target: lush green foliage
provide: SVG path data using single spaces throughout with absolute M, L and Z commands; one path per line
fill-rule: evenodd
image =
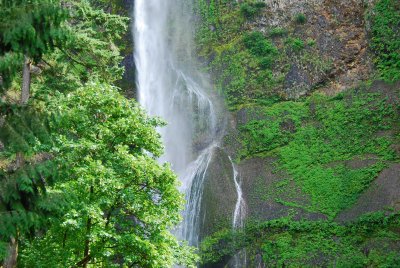
M 398 107 L 390 103 L 382 95 L 375 93 L 364 94 L 347 93 L 333 98 L 329 98 L 318 95 L 313 96 L 305 102 L 281 102 L 265 108 L 261 119 L 251 121 L 242 128 L 244 151 L 244 156 L 271 153 L 275 153 L 280 157 L 279 168 L 288 172 L 303 191 L 311 196 L 311 204 L 306 206 L 306 210 L 319 211 L 333 217 L 338 212 L 355 202 L 358 196 L 369 184 L 384 167 L 386 161 L 395 160 L 396 156 L 390 146 L 392 142 L 388 137 L 377 135 L 377 133 L 394 128 L 398 119 Z M 368 155 L 374 155 L 375 164 L 363 168 L 351 169 L 345 165 L 346 161 L 361 161 Z
M 60 46 L 66 42 L 68 38 L 68 31 L 62 26 L 67 18 L 67 13 L 66 9 L 62 9 L 59 1 L 41 0 L 28 1 L 24 0 L 7 0 L 1 2 L 0 15 L 0 76 L 4 79 L 0 87 L 8 87 L 19 69 L 22 69 L 23 55 L 27 56 L 37 62 L 39 61 L 42 55 L 55 49 L 55 47 Z M 19 68 L 15 67 L 22 66 Z
M 173 265 L 181 247 L 168 230 L 178 223 L 180 211 L 183 199 L 177 189 L 176 177 L 167 165 L 161 166 L 154 159 L 163 152 L 159 137 L 154 128 L 159 125 L 159 121 L 147 117 L 133 101 L 129 101 L 120 95 L 117 90 L 105 85 L 93 84 L 79 89 L 66 96 L 60 96 L 51 103 L 52 111 L 56 112 L 51 128 L 55 142 L 52 152 L 58 165 L 59 177 L 53 190 L 64 191 L 68 204 L 62 216 L 51 220 L 51 226 L 44 236 L 38 236 L 32 242 L 26 241 L 22 254 L 22 265 L 26 267 L 61 267 L 72 266 L 77 263 L 95 263 L 99 266 L 111 267 L 123 264 L 131 266 L 136 265 L 143 267 L 169 267 Z
M 388 93 L 384 88 L 369 89 L 363 86 L 332 97 L 317 94 L 295 101 L 281 101 L 288 98 L 284 91 L 284 77 L 289 74 L 290 67 L 296 66 L 300 73 L 317 74 L 323 77 L 329 76 L 334 60 L 318 49 L 321 39 L 307 34 L 311 31 L 303 25 L 312 20 L 302 13 L 296 14 L 285 22 L 285 28 L 261 25 L 253 21 L 258 15 L 268 14 L 269 10 L 261 8 L 257 10 L 248 0 L 238 6 L 230 1 L 213 1 L 212 6 L 201 0 L 200 13 L 202 20 L 197 32 L 198 49 L 208 71 L 212 74 L 217 89 L 224 94 L 228 107 L 232 110 L 244 109 L 237 116 L 244 121 L 254 118 L 240 128 L 242 150 L 238 160 L 254 157 L 278 158 L 274 172 L 284 176 L 272 187 L 261 180 L 252 191 L 259 193 L 258 197 L 290 207 L 300 208 L 304 211 L 323 213 L 330 220 L 317 222 L 281 219 L 256 225 L 248 224 L 244 232 L 221 231 L 205 240 L 202 247 L 202 258 L 205 263 L 217 263 L 222 266 L 234 255 L 244 248 L 250 261 L 261 254 L 266 267 L 397 267 L 399 262 L 398 246 L 399 214 L 388 217 L 376 215 L 345 226 L 330 221 L 343 209 L 350 207 L 385 167 L 400 160 L 394 150 L 399 142 L 399 116 L 398 89 Z M 399 59 L 398 36 L 398 1 L 383 0 L 378 2 L 371 14 L 371 41 L 370 46 L 376 55 L 376 66 L 385 80 L 397 81 Z
M 264 37 L 262 33 L 258 32 L 254 32 L 247 34 L 243 37 L 243 41 L 245 46 L 250 52 L 254 56 L 258 59 L 261 67 L 266 69 L 271 68 L 275 61 L 278 53 L 278 51 L 276 47 Z
M 400 32 L 399 28 L 400 22 L 400 5 L 399 1 L 393 0 L 380 0 L 374 8 L 371 14 L 371 41 L 370 45 L 376 56 L 375 63 L 381 77 L 382 78 L 387 81 L 395 81 L 400 79 Z
M 396 267 L 400 260 L 400 255 L 393 245 L 400 239 L 398 231 L 400 224 L 400 214 L 394 214 L 387 216 L 379 213 L 365 216 L 357 221 L 349 224 L 343 225 L 334 222 L 320 221 L 295 221 L 288 217 L 256 224 L 250 224 L 241 232 L 235 232 L 231 230 L 223 230 L 208 238 L 203 243 L 201 249 L 203 263 L 214 263 L 220 261 L 225 257 L 232 256 L 244 248 L 248 254 L 261 254 L 263 261 L 267 267 L 348 267 Z M 251 264 L 255 259 L 249 259 Z
M 276 47 L 266 38 L 259 32 L 250 32 L 242 27 L 244 22 L 239 6 L 233 4 L 229 1 L 224 1 L 214 4 L 213 8 L 204 1 L 199 1 L 198 11 L 202 18 L 202 20 L 197 31 L 196 41 L 199 48 L 199 54 L 206 59 L 212 58 L 211 64 L 208 67 L 208 71 L 214 75 L 214 82 L 217 90 L 225 95 L 225 98 L 230 109 L 235 109 L 247 103 L 262 102 L 267 100 L 272 96 L 276 97 L 274 90 L 282 81 L 283 76 L 274 74 L 272 70 L 277 68 L 273 65 L 280 60 L 280 56 Z M 210 24 L 213 24 L 213 30 L 210 30 Z M 279 69 L 277 73 L 282 73 Z
M 155 128 L 164 124 L 157 119 L 147 117 L 135 102 L 124 98 L 113 85 L 122 75 L 120 49 L 117 45 L 126 31 L 128 19 L 108 12 L 114 4 L 107 1 L 85 0 L 64 2 L 50 1 L 29 1 L 32 5 L 22 1 L 5 1 L 6 8 L 1 10 L 1 64 L 4 68 L 1 74 L 5 94 L 1 96 L 0 112 L 0 263 L 10 255 L 7 248 L 14 246 L 11 238 L 16 238 L 19 246 L 18 267 L 112 267 L 117 266 L 170 267 L 177 263 L 191 267 L 196 259 L 192 249 L 179 241 L 169 232 L 179 220 L 183 198 L 177 189 L 177 179 L 168 166 L 159 164 L 155 159 L 163 152 L 160 138 Z M 20 72 L 24 55 L 32 58 L 38 71 L 31 79 L 31 97 L 28 105 L 21 107 L 16 99 L 21 83 Z M 12 70 L 15 76 L 7 76 L 7 70 Z M 39 37 L 30 41 L 31 36 Z M 24 22 L 21 26 L 16 20 Z M 55 14 L 48 14 L 52 9 Z
M 294 18 L 295 22 L 299 24 L 303 24 L 306 23 L 307 19 L 308 18 L 304 15 L 306 14 L 301 13 L 297 13 L 299 14 L 296 14 Z
M 300 51 L 305 48 L 305 45 L 303 40 L 299 38 L 289 38 L 285 40 L 286 44 L 289 45 L 289 46 L 292 50 L 296 52 Z
M 286 29 L 279 27 L 276 27 L 272 28 L 269 32 L 269 36 L 272 37 L 280 37 L 284 36 L 288 34 L 288 31 Z

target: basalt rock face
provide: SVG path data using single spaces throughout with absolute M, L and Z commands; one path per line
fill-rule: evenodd
M 212 158 L 207 170 L 206 176 L 204 180 L 204 184 L 201 209 L 200 214 L 201 225 L 200 226 L 200 238 L 210 235 L 223 228 L 231 228 L 232 226 L 233 214 L 237 197 L 233 179 L 233 172 L 232 165 L 226 153 L 220 148 L 215 148 Z
M 370 37 L 370 22 L 368 15 L 376 1 L 372 0 L 308 0 L 268 0 L 264 9 L 255 17 L 242 23 L 241 30 L 249 32 L 255 31 L 260 32 L 274 44 L 282 54 L 280 59 L 272 69 L 273 76 L 284 77 L 273 90 L 282 98 L 278 101 L 303 101 L 306 97 L 316 93 L 333 98 L 356 88 L 355 96 L 363 94 L 380 94 L 386 105 L 394 107 L 393 118 L 400 115 L 399 109 L 400 83 L 391 84 L 374 80 L 373 55 L 369 47 Z M 372 137 L 385 137 L 390 141 L 393 154 L 392 159 L 384 162 L 385 167 L 381 169 L 366 189 L 362 191 L 355 202 L 333 217 L 317 211 L 310 211 L 303 209 L 311 206 L 311 196 L 301 189 L 284 169 L 278 168 L 280 159 L 274 150 L 256 155 L 243 155 L 246 145 L 241 138 L 242 128 L 251 121 L 276 120 L 265 116 L 265 110 L 274 104 L 264 105 L 252 102 L 232 109 L 230 122 L 222 147 L 236 161 L 242 184 L 243 193 L 246 204 L 248 220 L 267 220 L 292 215 L 297 219 L 351 221 L 366 213 L 384 210 L 400 210 L 400 204 L 400 167 L 397 161 L 400 157 L 399 136 L 400 125 L 394 122 L 388 129 L 373 133 Z M 228 210 L 233 210 L 236 195 L 233 186 L 232 175 L 227 163 L 223 164 L 221 155 L 215 159 L 217 168 L 210 169 L 204 193 L 203 202 L 206 211 L 211 208 L 212 214 L 203 214 L 205 226 L 202 232 L 204 236 L 227 225 L 215 225 L 219 221 L 215 215 L 224 215 L 229 218 Z M 377 164 L 377 156 L 372 154 L 361 154 L 341 161 L 324 164 L 326 168 L 339 167 L 356 171 L 372 167 Z M 285 133 L 295 134 L 297 129 L 309 123 L 323 128 L 318 121 L 298 124 L 289 119 L 282 121 L 280 126 Z M 288 41 L 300 38 L 304 42 L 301 50 L 291 49 L 288 45 Z M 311 119 L 315 116 L 314 103 L 310 100 L 308 115 Z M 347 109 L 351 108 L 351 97 L 347 97 L 349 105 Z M 274 35 L 273 30 L 280 29 L 281 33 Z M 297 18 L 300 14 L 304 15 L 304 21 Z M 371 114 L 376 113 L 376 108 L 372 108 Z M 235 40 L 228 45 L 235 46 Z M 210 53 L 213 58 L 218 53 Z M 215 267 L 223 267 L 220 263 Z M 327 143 L 330 138 L 326 137 Z
M 277 27 L 291 31 L 293 38 L 299 38 L 307 41 L 305 50 L 301 55 L 294 51 L 287 51 L 288 59 L 281 64 L 291 64 L 286 74 L 280 93 L 290 99 L 294 99 L 308 94 L 317 89 L 333 95 L 347 88 L 355 86 L 361 81 L 368 79 L 371 72 L 371 62 L 368 51 L 367 41 L 368 26 L 364 16 L 374 1 L 352 0 L 348 1 L 336 0 L 305 0 L 301 1 L 283 0 L 266 0 L 267 7 L 260 17 L 249 23 L 248 27 L 262 32 L 267 36 L 272 29 Z M 283 38 L 274 38 L 274 43 L 279 47 L 283 46 Z M 304 15 L 304 20 L 296 21 L 296 17 L 300 14 Z

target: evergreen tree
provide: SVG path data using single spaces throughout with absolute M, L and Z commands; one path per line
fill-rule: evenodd
M 179 221 L 179 213 L 183 200 L 176 188 L 176 177 L 167 166 L 160 166 L 155 159 L 163 151 L 155 127 L 160 124 L 159 120 L 148 118 L 135 102 L 126 100 L 111 84 L 122 77 L 120 49 L 117 45 L 127 28 L 127 18 L 108 13 L 104 8 L 108 1 L 82 0 L 62 2 L 54 0 L 31 0 L 1 1 L 0 16 L 0 81 L 2 90 L 8 94 L 0 104 L 0 215 L 0 265 L 5 256 L 4 267 L 14 267 L 18 258 L 20 267 L 116 266 L 125 265 L 145 267 L 167 267 L 179 262 L 189 266 L 196 262 L 191 248 L 181 245 L 169 231 Z M 23 81 L 27 81 L 29 95 L 22 94 L 22 106 L 9 99 L 20 87 L 24 88 Z M 41 73 L 29 79 L 33 64 L 40 67 Z M 22 78 L 23 69 L 29 75 L 28 80 Z
M 45 179 L 48 175 L 42 165 L 48 165 L 47 161 L 36 161 L 39 155 L 34 153 L 34 146 L 41 142 L 35 134 L 35 130 L 40 129 L 40 124 L 35 125 L 29 124 L 38 120 L 36 112 L 32 107 L 24 108 L 2 103 L 3 111 L 2 115 L 3 121 L 0 125 L 1 135 L 1 143 L 5 149 L 4 155 L 9 162 L 0 173 L 1 188 L 0 193 L 0 210 L 1 216 L 0 239 L 5 242 L 0 245 L 2 252 L 1 256 L 5 256 L 4 267 L 14 267 L 17 261 L 19 236 L 33 231 L 40 221 L 40 212 L 44 210 L 40 206 L 40 197 L 45 191 Z M 60 45 L 67 40 L 67 32 L 61 27 L 67 16 L 67 12 L 61 7 L 59 2 L 50 0 L 31 1 L 17 0 L 5 0 L 0 2 L 0 90 L 8 89 L 14 78 L 22 71 L 22 78 L 20 103 L 23 105 L 27 104 L 30 94 L 31 80 L 31 63 L 38 63 L 44 54 L 53 51 L 56 45 Z
M 2 78 L 2 82 L 0 86 L 4 89 L 8 87 L 20 68 L 15 68 L 24 64 L 26 75 L 29 75 L 31 62 L 36 63 L 41 59 L 42 55 L 51 51 L 56 47 L 66 42 L 68 36 L 67 32 L 62 26 L 68 15 L 67 11 L 61 7 L 59 1 L 53 0 L 2 0 L 0 3 L 0 75 Z M 23 92 L 22 103 L 27 101 L 27 92 Z M 29 77 L 23 80 L 28 84 L 24 87 L 29 87 Z

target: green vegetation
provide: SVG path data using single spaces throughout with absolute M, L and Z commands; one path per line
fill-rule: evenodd
M 158 119 L 148 117 L 135 101 L 126 99 L 115 85 L 123 74 L 119 44 L 127 29 L 129 19 L 109 12 L 114 9 L 115 2 L 103 1 L 20 1 L 2 1 L 0 5 L 0 80 L 1 84 L 0 119 L 0 266 L 8 268 L 17 267 L 170 267 L 178 263 L 192 268 L 196 260 L 192 248 L 178 242 L 170 231 L 179 221 L 184 198 L 177 189 L 177 179 L 168 165 L 160 165 L 156 160 L 162 153 L 162 144 L 155 128 L 165 124 Z
M 395 81 L 400 79 L 400 33 L 399 29 L 400 21 L 400 3 L 395 0 L 380 0 L 375 6 L 370 16 L 371 22 L 371 40 L 370 47 L 376 53 L 375 63 L 381 78 L 387 81 Z
M 249 3 L 242 3 L 240 6 L 240 11 L 243 16 L 247 19 L 253 19 L 256 15 L 260 14 L 261 10 L 265 7 L 265 3 L 263 2 L 251 2 Z
M 18 63 L 22 64 L 25 56 L 37 63 L 43 54 L 50 52 L 56 47 L 64 44 L 68 36 L 68 34 L 63 25 L 67 17 L 67 12 L 59 6 L 56 2 L 48 0 L 36 0 L 27 2 L 25 1 L 12 1 L 9 0 L 1 2 L 0 19 L 1 17 L 0 28 L 0 56 L 2 59 L 0 62 L 0 76 L 3 78 L 0 84 L 1 89 L 9 87 L 12 80 L 17 75 Z
M 217 6 L 221 18 L 211 32 L 207 26 L 213 14 L 207 13 L 197 37 L 199 52 L 210 65 L 208 70 L 212 73 L 217 89 L 225 95 L 230 110 L 243 110 L 246 119 L 253 118 L 239 128 L 242 147 L 238 160 L 255 157 L 266 157 L 277 160 L 270 168 L 284 177 L 266 188 L 264 178 L 257 178 L 250 197 L 278 203 L 297 209 L 324 214 L 328 220 L 315 222 L 282 218 L 257 224 L 248 223 L 244 231 L 222 230 L 204 241 L 201 250 L 203 263 L 223 263 L 245 248 L 250 261 L 261 253 L 265 266 L 273 267 L 397 267 L 400 259 L 396 245 L 399 240 L 399 215 L 373 215 L 350 224 L 342 225 L 332 221 L 340 212 L 352 205 L 384 168 L 400 160 L 395 148 L 399 141 L 399 119 L 398 89 L 392 89 L 389 93 L 379 86 L 374 88 L 363 86 L 332 96 L 315 93 L 295 101 L 283 101 L 287 97 L 280 89 L 290 68 L 294 63 L 299 71 L 294 75 L 302 75 L 303 69 L 307 73 L 328 75 L 334 64 L 333 60 L 320 53 L 315 36 L 306 33 L 303 26 L 309 19 L 301 12 L 292 18 L 293 23 L 282 27 L 262 27 L 247 21 L 255 18 L 259 13 L 255 11 L 247 13 L 234 5 L 221 1 Z M 375 53 L 375 63 L 381 78 L 387 81 L 399 81 L 399 4 L 392 0 L 382 0 L 377 2 L 370 15 L 371 27 L 371 40 L 370 47 Z M 241 6 L 250 6 L 246 1 Z
M 279 98 L 274 90 L 277 87 L 282 83 L 283 76 L 281 66 L 276 69 L 276 63 L 280 61 L 281 56 L 278 49 L 268 38 L 264 37 L 262 33 L 255 31 L 254 32 L 245 30 L 242 26 L 245 21 L 241 14 L 239 6 L 228 3 L 229 1 L 216 4 L 208 5 L 206 1 L 200 0 L 197 12 L 201 15 L 202 21 L 197 30 L 196 42 L 199 49 L 199 55 L 204 58 L 214 58 L 206 70 L 215 75 L 213 78 L 217 90 L 225 95 L 225 99 L 230 109 L 234 110 L 249 103 L 268 101 L 270 97 Z M 218 10 L 218 18 L 212 10 Z M 209 26 L 212 23 L 214 27 L 212 31 Z
M 242 145 L 237 161 L 255 157 L 275 159 L 268 170 L 276 174 L 276 182 L 266 185 L 265 178 L 255 178 L 248 202 L 249 206 L 261 203 L 276 202 L 293 209 L 326 215 L 328 221 L 299 221 L 283 218 L 253 225 L 250 218 L 244 231 L 222 230 L 204 241 L 202 248 L 203 263 L 224 263 L 244 248 L 250 261 L 261 254 L 266 267 L 397 267 L 400 259 L 396 245 L 399 240 L 399 214 L 390 216 L 374 215 L 343 226 L 332 221 L 339 213 L 352 205 L 386 167 L 400 160 L 396 150 L 399 140 L 399 119 L 398 89 L 372 88 L 363 85 L 332 96 L 325 96 L 326 88 L 319 93 L 311 93 L 330 81 L 330 77 L 337 61 L 319 48 L 324 43 L 304 26 L 309 19 L 304 13 L 299 13 L 288 19 L 291 23 L 275 26 L 265 26 L 252 21 L 260 14 L 256 9 L 246 12 L 252 2 L 246 1 L 238 6 L 227 1 L 213 2 L 220 19 L 214 18 L 215 14 L 207 11 L 207 1 L 202 1 L 202 22 L 197 33 L 198 50 L 214 80 L 217 90 L 224 94 L 229 109 L 243 112 L 246 123 L 240 126 L 238 138 Z M 368 17 L 371 22 L 370 47 L 375 54 L 375 63 L 380 75 L 386 81 L 399 81 L 399 2 L 391 0 L 379 0 Z M 294 76 L 294 82 L 312 80 L 317 75 L 316 82 L 307 90 L 308 96 L 288 102 L 290 90 L 285 83 L 288 75 Z M 210 20 L 215 22 L 211 31 L 209 25 Z
M 129 101 L 120 95 L 116 89 L 102 84 L 89 84 L 66 96 L 60 96 L 50 103 L 54 108 L 56 119 L 51 125 L 50 131 L 54 136 L 54 144 L 50 152 L 57 155 L 58 177 L 52 191 L 63 192 L 68 204 L 63 209 L 59 217 L 52 218 L 48 229 L 44 235 L 37 236 L 34 240 L 24 240 L 21 261 L 23 267 L 68 267 L 80 263 L 95 263 L 106 267 L 121 266 L 115 262 L 115 256 L 121 255 L 121 263 L 138 265 L 142 267 L 172 266 L 175 261 L 174 256 L 179 250 L 179 244 L 167 229 L 178 223 L 182 200 L 181 196 L 177 189 L 176 177 L 167 165 L 160 166 L 155 159 L 162 153 L 159 136 L 154 129 L 160 125 L 160 121 L 146 117 L 134 101 Z M 75 254 L 76 252 L 87 252 L 88 255 Z M 159 199 L 153 199 L 156 192 Z
M 262 33 L 258 32 L 254 32 L 247 34 L 243 37 L 243 41 L 245 46 L 250 52 L 254 56 L 258 59 L 260 67 L 264 69 L 267 69 L 272 67 L 277 57 L 278 51 L 276 47 L 264 37 Z
M 294 20 L 295 22 L 299 24 L 303 24 L 307 22 L 307 16 L 306 18 L 305 14 L 301 13 L 299 13 L 295 15 Z
M 272 28 L 269 32 L 269 36 L 272 37 L 280 37 L 284 36 L 288 34 L 288 31 L 286 29 L 279 27 L 276 27 Z
M 398 231 L 400 224 L 400 214 L 393 214 L 388 216 L 378 213 L 365 216 L 355 222 L 343 225 L 334 222 L 320 221 L 296 221 L 290 218 L 283 218 L 255 224 L 249 224 L 244 231 L 236 232 L 229 230 L 223 230 L 203 241 L 201 248 L 202 263 L 215 263 L 235 254 L 244 248 L 248 255 L 259 254 L 267 267 L 384 267 L 397 267 L 400 260 L 400 256 L 398 252 L 392 245 L 400 239 Z M 249 262 L 255 266 L 254 259 L 249 258 Z
M 304 41 L 302 39 L 298 38 L 288 38 L 285 42 L 293 51 L 297 52 L 303 50 L 305 47 Z
M 399 119 L 398 114 L 399 107 L 387 102 L 383 95 L 375 93 L 365 93 L 357 94 L 349 92 L 333 98 L 316 95 L 311 97 L 304 102 L 281 102 L 265 108 L 263 118 L 259 120 L 252 120 L 241 128 L 243 148 L 243 157 L 262 154 L 276 154 L 280 159 L 279 169 L 283 169 L 292 176 L 296 184 L 300 186 L 303 191 L 311 196 L 311 205 L 305 209 L 313 211 L 319 211 L 333 218 L 336 213 L 354 203 L 358 196 L 369 184 L 385 166 L 386 161 L 392 161 L 396 159 L 395 153 L 390 147 L 393 141 L 387 137 L 376 134 L 394 128 Z M 344 166 L 345 162 L 360 158 L 360 162 L 367 155 L 373 155 L 376 163 L 366 167 L 354 169 Z
M 212 76 L 216 89 L 225 96 L 226 104 L 230 110 L 237 110 L 241 108 L 259 104 L 270 103 L 272 99 L 284 99 L 288 97 L 287 92 L 284 92 L 284 82 L 292 64 L 296 63 L 304 69 L 311 70 L 319 76 L 323 76 L 331 67 L 327 59 L 320 59 L 318 49 L 314 41 L 307 42 L 297 37 L 294 26 L 286 28 L 276 27 L 267 28 L 265 34 L 248 26 L 245 18 L 241 14 L 240 5 L 235 5 L 228 1 L 212 2 L 208 5 L 206 0 L 200 0 L 196 10 L 202 19 L 197 30 L 196 41 L 199 55 L 207 63 L 205 68 Z M 297 59 L 292 53 L 298 54 Z M 246 1 L 242 5 L 251 3 Z

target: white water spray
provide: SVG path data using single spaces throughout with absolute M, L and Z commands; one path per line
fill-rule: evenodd
M 231 163 L 233 171 L 233 178 L 237 194 L 237 199 L 234 210 L 233 215 L 233 220 L 232 225 L 234 229 L 240 229 L 244 227 L 244 222 L 246 215 L 246 204 L 244 199 L 242 190 L 241 185 L 240 175 L 235 166 L 235 165 L 230 156 L 229 155 L 229 159 Z M 238 252 L 233 258 L 232 262 L 230 267 L 237 268 L 247 267 L 247 255 L 245 250 Z
M 135 60 L 137 71 L 137 81 L 139 97 L 139 101 L 151 116 L 159 116 L 167 122 L 167 126 L 159 129 L 165 148 L 165 153 L 159 162 L 169 162 L 182 182 L 182 191 L 186 193 L 186 206 L 183 216 L 184 220 L 176 232 L 177 238 L 187 240 L 189 244 L 197 246 L 199 242 L 199 232 L 201 225 L 200 213 L 203 191 L 203 186 L 212 157 L 214 149 L 217 147 L 223 133 L 223 125 L 225 121 L 216 98 L 211 93 L 210 86 L 206 77 L 196 69 L 196 60 L 193 56 L 193 21 L 192 14 L 193 8 L 191 0 L 135 0 L 135 10 L 134 14 Z M 243 225 L 244 211 L 244 203 L 238 173 L 232 161 L 234 176 L 234 181 L 238 196 L 233 217 L 233 228 L 239 228 Z
M 192 56 L 192 10 L 193 12 L 191 1 L 183 0 L 171 0 L 167 1 L 153 0 L 135 0 L 135 60 L 138 72 L 137 79 L 139 94 L 139 101 L 151 115 L 159 116 L 167 122 L 167 126 L 159 129 L 165 148 L 165 153 L 159 161 L 164 162 L 169 162 L 182 182 L 182 191 L 186 193 L 187 204 L 183 216 L 184 220 L 176 234 L 178 238 L 187 240 L 192 245 L 198 245 L 200 223 L 199 219 L 204 180 L 206 175 L 207 169 L 212 157 L 213 150 L 220 137 L 217 126 L 218 105 L 210 92 L 210 87 L 205 76 L 196 69 L 196 61 Z
M 246 210 L 245 207 L 245 202 L 243 198 L 243 195 L 241 185 L 240 177 L 238 172 L 230 156 L 229 155 L 229 159 L 231 163 L 233 171 L 233 178 L 237 194 L 237 199 L 233 215 L 233 220 L 232 225 L 234 229 L 241 228 L 243 228 Z

